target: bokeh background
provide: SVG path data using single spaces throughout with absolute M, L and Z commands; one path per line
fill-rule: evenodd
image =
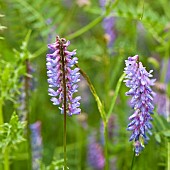
M 147 70 L 154 70 L 153 75 L 157 80 L 154 89 L 156 93 L 154 101 L 155 106 L 153 118 L 153 134 L 145 148 L 139 156 L 134 158 L 133 143 L 128 141 L 131 133 L 126 130 L 129 121 L 128 118 L 133 111 L 129 104 L 130 98 L 124 95 L 128 90 L 123 81 L 108 125 L 109 137 L 108 149 L 110 170 L 127 170 L 131 168 L 133 161 L 133 169 L 144 170 L 162 170 L 167 168 L 170 155 L 168 148 L 168 143 L 170 135 L 170 125 L 169 121 L 170 107 L 170 62 L 169 58 L 170 46 L 170 15 L 169 11 L 170 7 L 170 2 L 167 0 L 148 1 L 124 0 L 107 1 L 89 0 L 16 0 L 0 0 L 0 54 L 1 80 L 7 66 L 11 68 L 11 74 L 6 81 L 10 82 L 14 82 L 9 91 L 2 107 L 4 122 L 9 122 L 14 109 L 21 119 L 26 120 L 31 128 L 30 133 L 30 141 L 33 141 L 28 151 L 28 140 L 20 143 L 15 150 L 10 152 L 10 169 L 15 170 L 28 169 L 30 150 L 32 150 L 32 155 L 33 169 L 56 169 L 63 161 L 63 116 L 57 106 L 52 105 L 48 91 L 48 87 L 46 71 L 46 54 L 51 52 L 47 49 L 47 44 L 55 42 L 56 35 L 65 38 L 71 42 L 69 50 L 77 49 L 77 56 L 79 60 L 79 66 L 89 77 L 96 90 L 104 106 L 107 114 L 110 107 L 112 99 L 115 93 L 115 89 L 119 78 L 123 73 L 125 65 L 124 61 L 130 56 L 138 54 L 140 59 Z M 103 127 L 102 120 L 95 99 L 90 91 L 87 81 L 81 76 L 78 94 L 82 96 L 81 103 L 82 114 L 69 117 L 67 117 L 67 145 L 68 167 L 72 170 L 100 170 L 104 169 L 104 142 Z M 29 82 L 28 88 L 29 94 L 25 94 L 23 87 L 22 80 L 26 75 Z M 22 68 L 14 79 L 15 72 L 22 64 Z M 23 105 L 23 97 L 28 106 Z M 0 161 L 1 169 L 3 169 L 3 161 Z M 25 139 L 27 135 L 26 129 L 24 133 Z M 1 154 L 0 159 L 3 160 L 3 154 Z M 1 88 L 1 96 L 3 93 L 3 88 Z

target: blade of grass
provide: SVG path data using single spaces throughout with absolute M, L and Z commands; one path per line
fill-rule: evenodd
M 110 117 L 112 112 L 115 105 L 116 100 L 118 96 L 119 91 L 123 80 L 126 74 L 124 72 L 119 79 L 117 84 L 116 87 L 115 93 L 112 99 L 111 104 L 109 111 L 107 115 L 107 121 Z

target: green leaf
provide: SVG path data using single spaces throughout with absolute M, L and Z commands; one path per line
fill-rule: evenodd
M 148 62 L 152 64 L 153 65 L 155 69 L 159 69 L 160 66 L 158 65 L 160 64 L 155 58 L 151 57 L 149 57 L 148 60 Z
M 170 130 L 165 130 L 167 131 L 162 131 L 162 134 L 166 137 L 170 137 Z
M 101 101 L 98 95 L 97 94 L 97 93 L 93 85 L 90 80 L 90 79 L 85 72 L 81 69 L 80 68 L 80 72 L 83 77 L 84 77 L 87 82 L 91 92 L 93 95 L 97 103 L 98 109 L 100 113 L 101 117 L 105 122 L 106 120 L 106 114 L 103 103 Z M 77 65 L 75 66 L 79 68 L 79 66 Z
M 107 119 L 109 119 L 113 110 L 114 106 L 116 102 L 116 100 L 118 96 L 119 91 L 123 80 L 126 75 L 124 72 L 119 79 L 117 84 L 116 87 L 115 93 L 111 102 L 111 104 L 107 117 Z
M 161 143 L 161 138 L 159 133 L 156 133 L 155 136 L 156 141 L 159 143 Z

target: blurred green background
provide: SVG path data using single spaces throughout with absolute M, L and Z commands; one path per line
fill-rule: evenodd
M 14 49 L 19 52 L 18 57 L 22 58 L 22 54 L 26 54 L 30 64 L 33 69 L 31 81 L 34 79 L 34 90 L 30 89 L 29 99 L 29 123 L 31 124 L 37 121 L 41 121 L 42 149 L 42 158 L 41 165 L 46 169 L 54 162 L 63 159 L 63 116 L 57 106 L 52 105 L 48 92 L 48 87 L 46 71 L 46 54 L 48 53 L 47 44 L 55 42 L 56 34 L 71 41 L 69 50 L 77 49 L 77 56 L 79 60 L 79 66 L 89 77 L 107 112 L 109 110 L 118 80 L 122 74 L 125 66 L 124 61 L 128 56 L 132 56 L 138 54 L 141 60 L 148 71 L 154 69 L 153 76 L 162 85 L 154 88 L 155 92 L 163 94 L 166 98 L 166 104 L 169 100 L 170 68 L 168 64 L 169 60 L 170 34 L 169 30 L 170 26 L 170 2 L 167 0 L 148 1 L 124 0 L 107 1 L 106 8 L 101 6 L 99 0 L 50 0 L 46 1 L 42 0 L 0 0 L 0 19 L 0 47 L 1 73 L 4 67 L 3 61 L 14 66 L 13 71 L 17 69 L 18 63 L 17 55 Z M 82 76 L 79 85 L 79 93 L 82 97 L 81 103 L 82 115 L 67 117 L 67 143 L 68 165 L 69 169 L 74 170 L 90 170 L 95 169 L 89 164 L 88 157 L 89 137 L 93 136 L 100 145 L 104 153 L 104 148 L 101 141 L 102 136 L 101 127 L 101 117 L 95 100 L 89 89 L 88 84 Z M 129 115 L 133 112 L 128 103 L 130 98 L 124 95 L 128 88 L 122 83 L 112 114 L 114 118 L 112 129 L 108 129 L 114 133 L 109 140 L 108 149 L 110 164 L 109 170 L 127 170 L 131 168 L 133 157 L 133 144 L 129 140 L 130 132 L 126 131 Z M 155 105 L 152 135 L 149 142 L 140 156 L 134 158 L 133 166 L 133 170 L 162 170 L 167 168 L 168 164 L 168 149 L 167 144 L 170 136 L 169 130 L 170 126 L 167 120 L 170 112 L 170 108 L 165 109 L 159 114 L 157 110 L 159 103 L 158 101 Z M 27 165 L 28 161 L 29 153 L 27 149 L 28 141 L 19 144 L 18 149 L 10 153 L 10 166 L 11 170 L 29 169 Z M 11 116 L 16 107 L 16 103 L 20 104 L 18 100 L 19 93 L 14 94 L 11 88 L 9 95 L 13 96 L 14 101 L 8 100 L 4 100 L 3 110 L 4 122 L 9 122 Z M 108 37 L 103 26 L 105 17 L 114 17 L 114 27 L 112 28 L 115 37 L 112 45 L 108 46 Z M 162 86 L 167 86 L 166 90 L 161 90 Z M 16 86 L 21 87 L 19 80 Z M 22 49 L 24 41 L 27 45 Z M 21 70 L 21 76 L 26 74 Z M 13 81 L 13 75 L 9 78 Z M 0 159 L 3 160 L 2 153 Z M 31 35 L 27 38 L 29 32 Z

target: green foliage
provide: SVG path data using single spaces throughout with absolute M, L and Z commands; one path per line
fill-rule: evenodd
M 122 76 L 124 65 L 124 61 L 127 57 L 138 53 L 147 70 L 153 69 L 157 81 L 165 82 L 168 65 L 167 63 L 164 68 L 161 63 L 168 62 L 170 50 L 170 29 L 169 24 L 170 16 L 169 12 L 170 6 L 168 0 L 148 1 L 143 0 L 139 1 L 134 0 L 128 1 L 119 0 L 109 1 L 105 11 L 99 6 L 99 2 L 95 0 L 90 0 L 91 4 L 82 6 L 78 5 L 78 0 L 59 0 L 55 1 L 51 0 L 46 1 L 42 0 L 16 0 L 10 1 L 0 0 L 1 13 L 0 18 L 2 20 L 0 26 L 1 36 L 5 39 L 1 41 L 0 50 L 0 108 L 0 114 L 4 116 L 4 122 L 8 122 L 8 118 L 15 109 L 11 103 L 19 104 L 17 100 L 18 96 L 22 94 L 21 89 L 20 77 L 24 77 L 35 78 L 26 72 L 26 61 L 30 61 L 36 65 L 36 70 L 34 75 L 37 80 L 37 89 L 29 98 L 29 118 L 28 122 L 34 122 L 38 120 L 42 122 L 43 154 L 43 158 L 41 164 L 41 170 L 47 170 L 60 169 L 63 165 L 63 150 L 62 146 L 63 128 L 63 116 L 57 108 L 51 104 L 50 99 L 47 93 L 47 79 L 46 72 L 45 57 L 47 50 L 47 43 L 55 41 L 56 34 L 71 40 L 71 44 L 69 50 L 76 49 L 80 67 L 84 76 L 80 85 L 80 94 L 82 97 L 82 114 L 78 117 L 72 117 L 67 119 L 67 142 L 69 169 L 84 169 L 91 170 L 87 161 L 87 157 L 88 137 L 90 133 L 95 131 L 98 140 L 100 143 L 101 135 L 100 129 L 101 123 L 101 117 L 105 122 L 106 128 L 106 119 L 113 114 L 116 118 L 116 126 L 113 130 L 115 133 L 113 140 L 108 139 L 108 148 L 102 146 L 105 151 L 108 149 L 108 158 L 110 162 L 114 160 L 111 166 L 124 170 L 130 169 L 131 163 L 133 156 L 133 146 L 128 140 L 130 133 L 126 131 L 129 115 L 132 111 L 128 104 L 128 98 L 125 96 L 126 88 L 122 83 Z M 170 130 L 169 119 L 159 115 L 155 110 L 153 117 L 153 134 L 141 155 L 134 160 L 133 170 L 153 169 L 158 170 L 167 168 L 167 143 L 170 137 Z M 0 132 L 0 143 L 1 149 L 10 148 L 16 148 L 23 140 L 23 131 L 25 124 L 18 121 L 18 117 L 14 114 L 9 122 L 2 125 Z M 115 33 L 116 37 L 113 47 L 108 48 L 104 30 L 102 26 L 102 22 L 105 16 L 115 16 Z M 11 165 L 11 170 L 20 169 L 26 169 L 29 156 L 26 145 L 17 153 L 13 154 L 15 158 Z M 170 84 L 168 81 L 166 97 L 170 97 Z M 105 136 L 107 133 L 105 129 Z
M 11 149 L 17 149 L 18 144 L 19 144 L 24 141 L 25 141 L 24 136 L 23 138 L 24 132 L 25 124 L 24 122 L 20 122 L 18 118 L 18 117 L 15 112 L 14 112 L 11 118 L 9 123 L 4 123 L 4 124 L 0 126 L 0 148 L 4 154 L 4 151 L 5 153 L 6 148 Z
M 1 24 L 0 22 L 0 31 L 4 31 L 2 30 L 6 29 L 6 27 L 2 25 Z M 5 16 L 1 14 L 0 13 L 0 18 Z M 0 36 L 0 40 L 4 39 L 4 38 Z
M 52 163 L 48 166 L 46 166 L 42 164 L 40 169 L 43 170 L 59 170 L 63 169 L 64 165 L 64 160 L 62 160 L 54 161 L 56 160 L 52 161 Z
M 25 66 L 25 61 L 29 59 L 31 56 L 30 52 L 27 50 L 27 46 L 30 34 L 30 30 L 27 35 L 20 48 L 20 51 L 18 51 L 14 49 L 14 60 L 13 62 L 9 62 L 2 60 L 0 62 L 1 62 L 0 66 L 0 70 L 2 70 L 2 72 L 0 72 L 0 97 L 2 101 L 9 100 L 15 103 L 15 96 L 20 93 L 19 90 L 20 86 L 20 82 L 19 81 L 20 77 L 25 75 L 26 71 Z M 27 76 L 29 76 L 28 74 Z

